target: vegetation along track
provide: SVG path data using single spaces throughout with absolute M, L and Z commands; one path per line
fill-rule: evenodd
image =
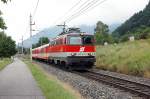
M 109 85 L 114 86 L 121 89 L 122 90 L 124 90 L 131 93 L 135 94 L 144 98 L 145 99 L 150 99 L 150 86 L 143 84 L 135 82 L 134 82 L 127 80 L 111 76 L 105 74 L 97 73 L 93 71 L 84 71 L 80 72 L 82 71 L 78 72 L 80 71 L 76 72 L 75 73 L 90 79 L 92 79 L 96 81 L 104 83 Z

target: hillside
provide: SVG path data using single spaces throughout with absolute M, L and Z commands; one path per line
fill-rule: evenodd
M 142 32 L 147 28 L 149 28 L 150 24 L 150 1 L 147 6 L 141 11 L 135 14 L 129 19 L 114 31 L 113 35 L 121 37 L 122 36 L 126 35 L 127 34 L 131 34 L 129 35 L 133 34 L 133 35 L 137 33 L 138 32 Z M 150 31 L 149 29 L 148 33 Z M 141 30 L 138 29 L 140 28 Z
M 58 32 L 59 34 L 62 30 L 60 28 L 56 27 L 51 27 L 49 28 L 43 29 L 43 30 L 34 35 L 33 35 L 31 39 L 29 38 L 23 41 L 23 44 L 25 48 L 29 48 L 31 45 L 31 41 L 32 43 L 32 44 L 36 44 L 38 41 L 40 37 L 46 37 L 50 38 L 48 39 L 53 38 L 57 35 L 58 35 Z M 21 43 L 18 45 L 21 46 Z
M 138 76 L 142 76 L 149 77 L 150 79 L 150 50 L 149 52 L 150 46 L 150 39 L 146 40 L 140 40 L 132 42 L 121 43 L 117 45 L 99 46 L 97 46 L 96 61 L 96 66 L 101 69 L 113 71 L 117 72 L 121 72 L 121 73 L 134 75 Z

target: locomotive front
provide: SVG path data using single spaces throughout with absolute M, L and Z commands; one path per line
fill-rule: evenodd
M 71 66 L 72 69 L 89 69 L 93 67 L 96 60 L 95 57 L 96 52 L 95 49 L 94 40 L 94 36 L 89 34 L 84 33 L 80 33 L 78 34 L 69 34 L 67 37 L 67 41 L 68 45 L 66 49 L 67 52 L 69 52 L 67 56 L 67 63 L 70 67 Z

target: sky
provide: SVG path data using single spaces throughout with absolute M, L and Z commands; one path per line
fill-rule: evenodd
M 78 12 L 81 7 L 84 2 L 88 1 L 89 2 L 93 0 L 39 0 L 39 3 L 35 15 L 34 13 L 36 6 L 38 0 L 11 0 L 11 2 L 6 3 L 8 4 L 2 4 L 4 3 L 0 2 L 0 9 L 3 13 L 3 17 L 8 28 L 5 32 L 10 36 L 17 42 L 21 42 L 22 35 L 25 39 L 29 38 L 29 18 L 30 12 L 32 16 L 33 14 L 33 21 L 35 22 L 35 26 L 33 28 L 38 31 L 33 32 L 33 34 L 35 34 L 39 31 L 45 28 L 46 28 L 60 24 L 77 12 Z M 122 23 L 132 16 L 135 12 L 136 13 L 145 8 L 146 5 L 148 4 L 149 0 L 106 0 L 106 1 L 99 5 L 88 10 L 83 14 L 67 23 L 67 25 L 72 26 L 76 26 L 84 24 L 89 25 L 95 25 L 97 21 L 101 20 L 104 23 L 109 25 L 118 23 Z M 73 8 L 70 10 L 77 2 L 79 4 Z M 99 0 L 101 3 L 103 0 Z M 94 0 L 94 1 L 98 1 L 98 0 Z

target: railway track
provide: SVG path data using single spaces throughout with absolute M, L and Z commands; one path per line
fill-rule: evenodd
M 125 91 L 128 92 L 135 94 L 137 96 L 139 96 L 145 99 L 150 99 L 150 86 L 148 85 L 146 85 L 144 84 L 131 81 L 116 77 L 101 73 L 99 73 L 92 71 L 73 71 L 71 72 L 87 78 L 90 79 L 100 82 L 104 83 L 105 84 L 110 85 Z
M 134 82 L 127 80 L 119 78 L 104 74 L 93 72 L 95 71 L 86 71 L 82 72 L 74 72 L 76 73 L 89 79 L 90 79 L 100 82 L 116 87 L 120 89 L 134 94 L 144 98 L 145 99 L 150 99 L 150 86 L 135 82 Z

